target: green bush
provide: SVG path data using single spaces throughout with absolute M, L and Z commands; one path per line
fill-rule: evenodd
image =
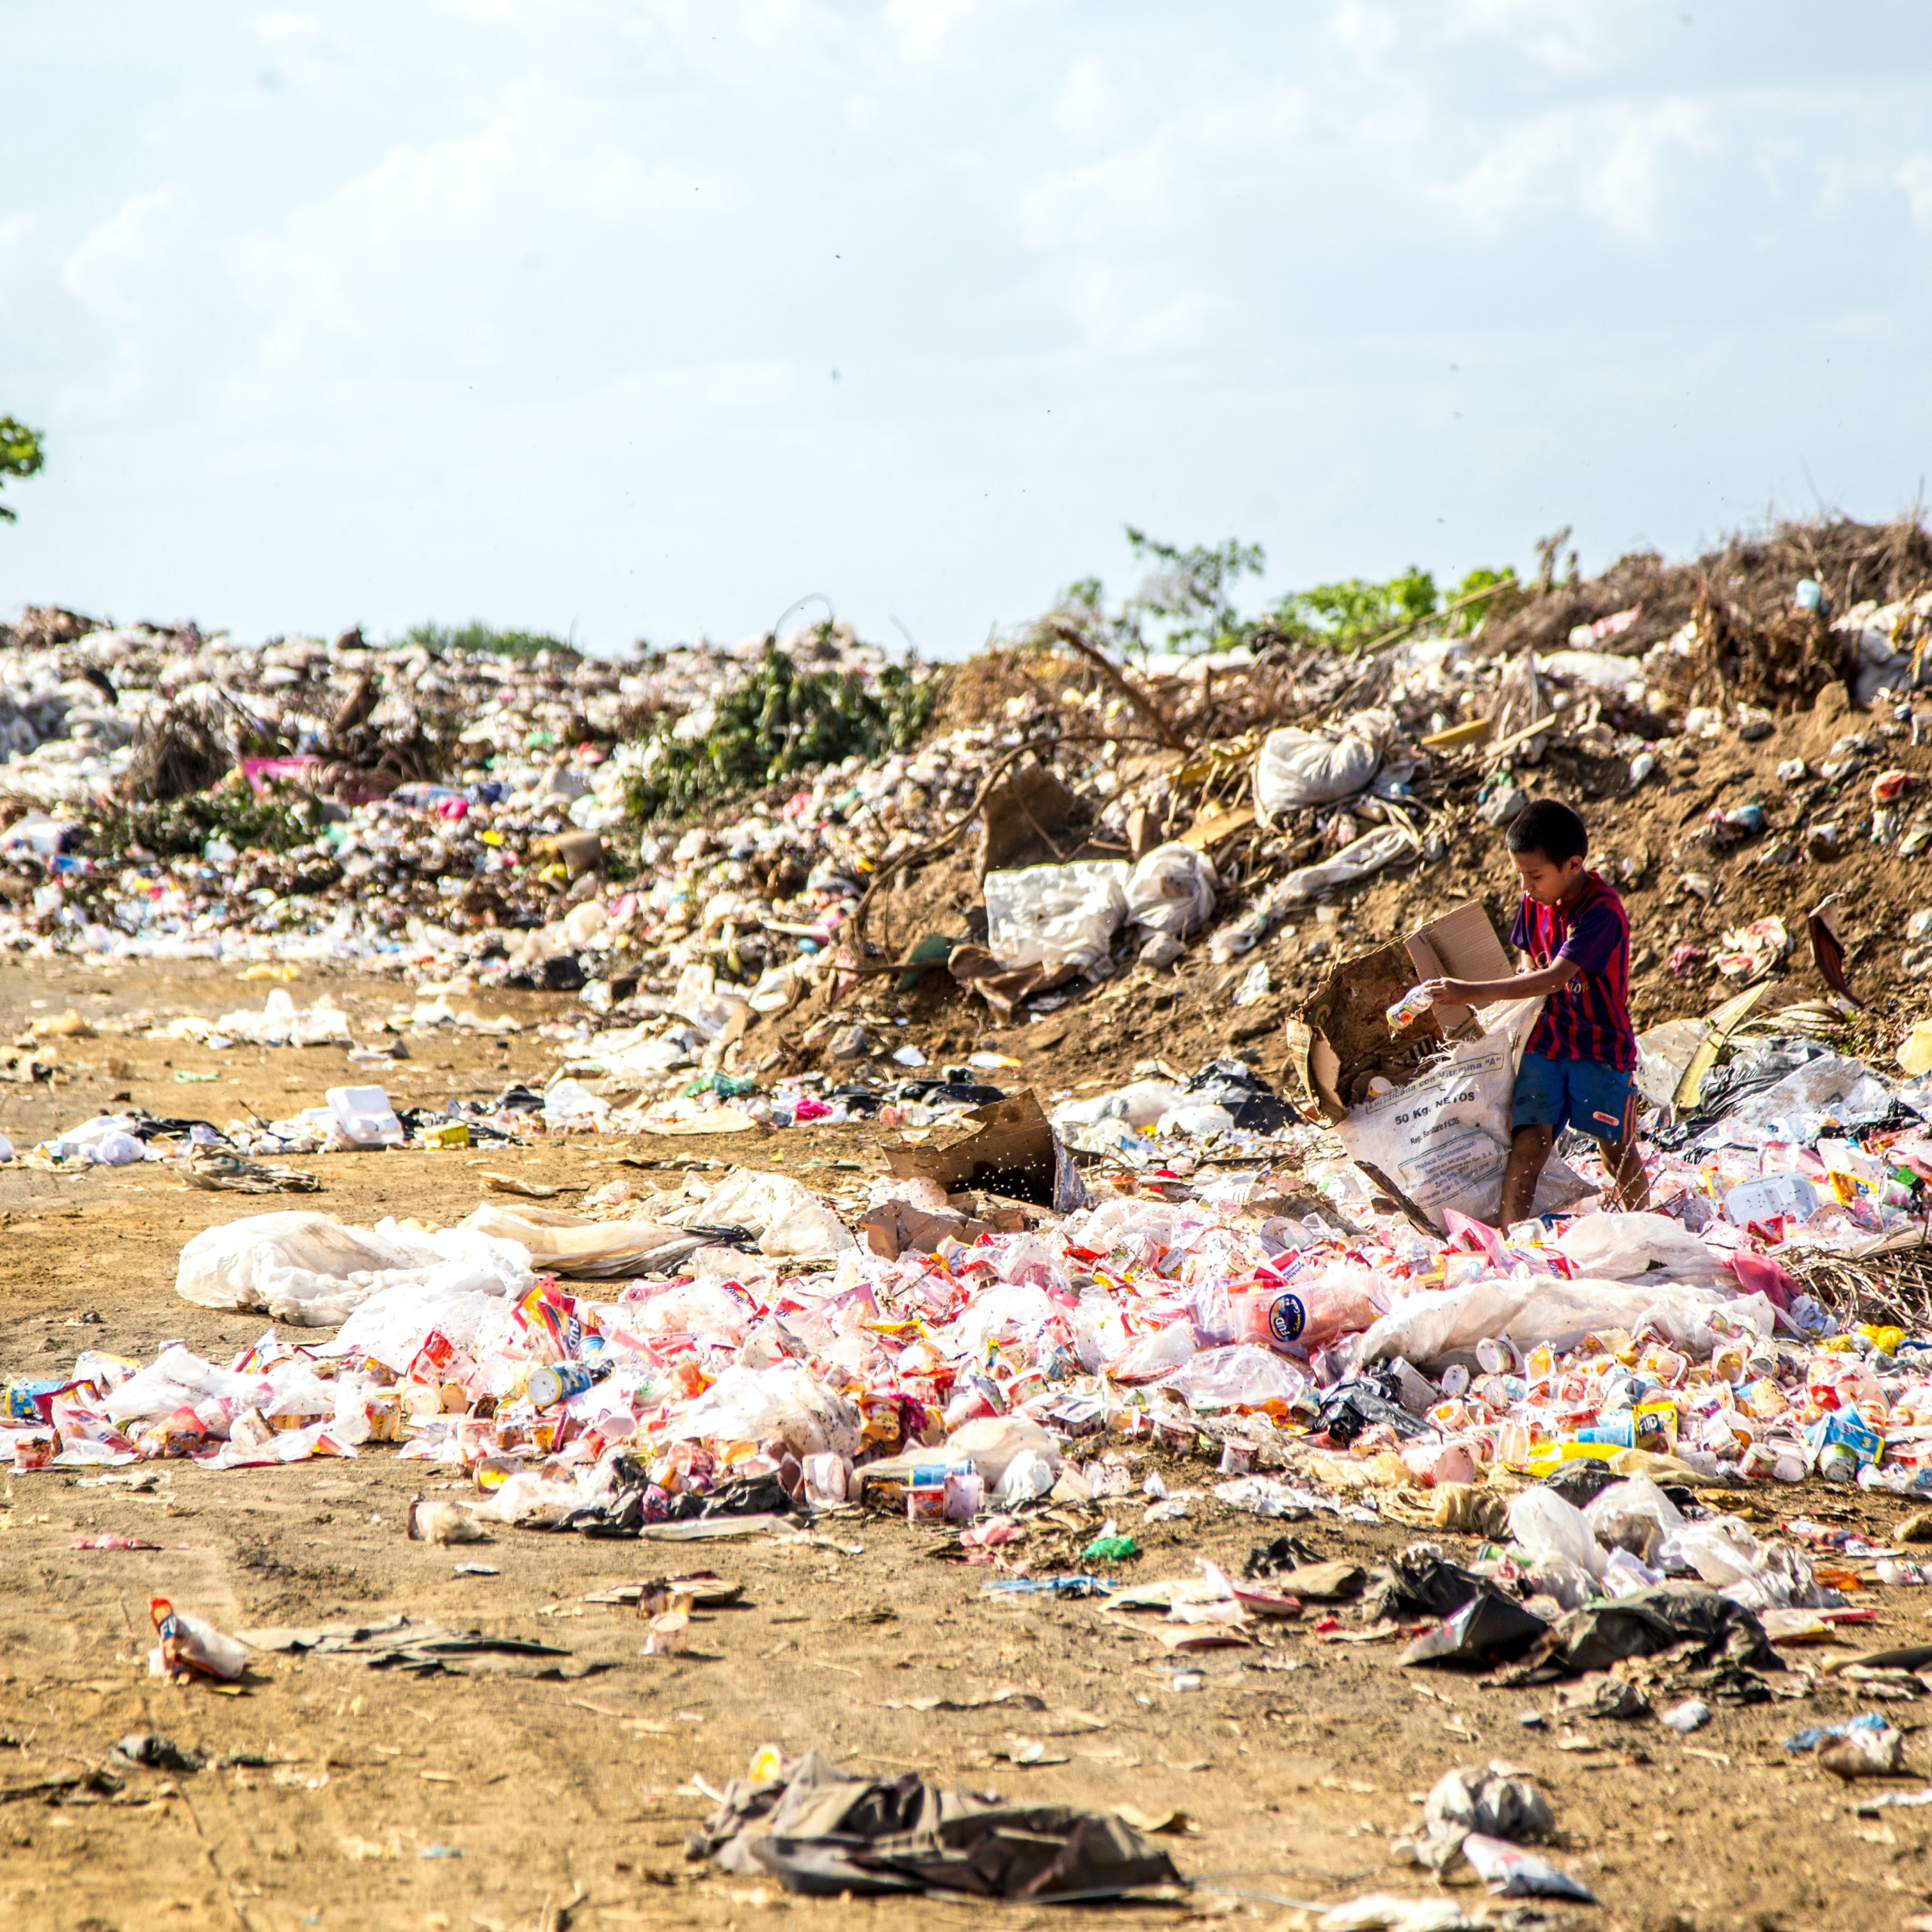
M 544 651 L 574 657 L 579 654 L 570 643 L 551 634 L 515 629 L 498 629 L 475 620 L 463 626 L 451 627 L 425 622 L 410 627 L 402 641 L 421 645 L 439 654 L 454 651 L 528 660 Z
M 669 721 L 645 738 L 646 765 L 629 787 L 629 803 L 634 817 L 645 822 L 684 818 L 789 778 L 855 756 L 866 758 L 910 747 L 924 729 L 935 698 L 934 681 L 897 666 L 887 666 L 873 691 L 856 673 L 803 671 L 783 652 L 769 645 L 752 676 L 718 703 L 715 721 L 701 739 L 680 740 Z
M 95 823 L 94 842 L 103 854 L 117 856 L 135 845 L 160 858 L 202 854 L 210 837 L 218 835 L 239 850 L 256 848 L 280 851 L 314 841 L 322 821 L 315 801 L 285 786 L 275 786 L 260 798 L 238 771 L 214 788 L 162 803 L 137 802 L 107 814 Z

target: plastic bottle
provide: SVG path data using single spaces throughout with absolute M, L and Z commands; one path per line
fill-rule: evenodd
M 534 1407 L 540 1411 L 554 1408 L 592 1386 L 608 1376 L 614 1364 L 565 1362 L 556 1364 L 542 1364 L 531 1370 L 525 1391 Z
M 150 1616 L 160 1641 L 158 1649 L 149 1655 L 152 1673 L 177 1679 L 198 1673 L 230 1682 L 240 1678 L 246 1667 L 247 1652 L 242 1644 L 198 1617 L 176 1610 L 168 1598 L 158 1596 L 150 1600 Z

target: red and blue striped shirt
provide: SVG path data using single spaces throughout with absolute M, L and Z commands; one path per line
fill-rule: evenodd
M 1571 906 L 1546 906 L 1524 895 L 1511 934 L 1511 944 L 1528 952 L 1539 970 L 1560 958 L 1573 961 L 1579 969 L 1567 984 L 1548 996 L 1525 1049 L 1552 1060 L 1595 1062 L 1626 1073 L 1637 1066 L 1636 1046 L 1628 1007 L 1630 951 L 1629 921 L 1619 895 L 1595 872 L 1585 872 L 1586 889 Z

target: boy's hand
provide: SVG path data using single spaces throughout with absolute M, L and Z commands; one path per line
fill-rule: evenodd
M 1441 977 L 1423 981 L 1418 989 L 1428 995 L 1432 1004 L 1471 1004 L 1468 983 L 1454 979 Z

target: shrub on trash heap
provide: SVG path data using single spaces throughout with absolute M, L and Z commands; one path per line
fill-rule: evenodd
M 452 651 L 528 660 L 546 652 L 575 657 L 580 654 L 571 643 L 552 634 L 515 629 L 498 629 L 475 620 L 457 627 L 425 623 L 413 626 L 404 634 L 403 642 L 420 645 L 439 656 Z
M 662 722 L 644 741 L 644 764 L 629 792 L 630 811 L 642 822 L 678 819 L 744 795 L 771 783 L 855 756 L 865 759 L 910 748 L 924 727 L 935 697 L 934 680 L 906 667 L 887 665 L 872 688 L 857 673 L 804 671 L 774 643 L 768 643 L 758 667 L 746 681 L 718 703 L 713 721 L 703 734 L 681 737 L 677 721 Z
M 0 486 L 8 478 L 25 478 L 37 474 L 44 467 L 45 452 L 40 433 L 11 416 L 0 415 Z M 17 512 L 3 503 L 0 503 L 0 521 L 17 521 Z
M 314 798 L 288 786 L 272 786 L 259 798 L 238 771 L 214 788 L 164 801 L 141 801 L 122 806 L 97 820 L 94 836 L 103 852 L 116 856 L 136 847 L 158 858 L 202 854 L 211 838 L 219 837 L 239 851 L 253 848 L 282 851 L 314 841 L 322 828 L 319 811 Z
M 1260 575 L 1266 564 L 1263 546 L 1229 538 L 1217 545 L 1180 546 L 1155 539 L 1130 525 L 1124 533 L 1135 561 L 1151 568 L 1139 587 L 1110 613 L 1105 607 L 1105 588 L 1098 578 L 1081 579 L 1063 592 L 1054 610 L 1033 628 L 1032 641 L 1043 644 L 1075 628 L 1089 644 L 1118 657 L 1144 658 L 1153 651 L 1204 655 L 1273 643 L 1350 651 L 1394 632 L 1441 616 L 1456 634 L 1467 634 L 1491 608 L 1502 609 L 1513 589 L 1494 599 L 1481 593 L 1515 582 L 1514 571 L 1473 570 L 1445 598 L 1431 573 L 1413 566 L 1383 583 L 1358 577 L 1318 585 L 1290 594 L 1259 615 L 1244 616 L 1235 608 L 1232 592 L 1242 577 Z
M 1450 629 L 1465 634 L 1478 622 L 1491 601 L 1477 595 L 1493 587 L 1514 583 L 1515 571 L 1479 568 L 1470 572 L 1445 599 L 1430 572 L 1413 567 L 1383 583 L 1355 577 L 1314 586 L 1284 598 L 1271 612 L 1266 627 L 1291 641 L 1324 644 L 1344 651 L 1362 646 L 1402 627 L 1420 625 L 1451 607 L 1463 605 L 1450 618 Z

